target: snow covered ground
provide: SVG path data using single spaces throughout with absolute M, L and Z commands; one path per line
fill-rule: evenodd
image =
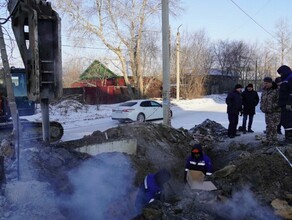
M 65 132 L 62 141 L 72 140 L 81 138 L 85 135 L 90 135 L 92 132 L 97 130 L 104 131 L 112 127 L 118 126 L 119 122 L 111 120 L 111 114 L 112 108 L 119 104 L 107 105 L 83 105 L 71 99 L 50 107 L 50 120 L 59 122 L 63 125 Z M 227 107 L 225 103 L 226 94 L 222 94 L 220 95 L 212 95 L 201 98 L 189 100 L 171 100 L 171 108 L 173 112 L 173 117 L 171 120 L 171 124 L 174 128 L 178 128 L 182 127 L 186 129 L 189 129 L 201 123 L 207 119 L 213 120 L 227 128 L 228 126 L 228 120 L 226 111 Z M 265 128 L 264 114 L 260 110 L 258 105 L 256 109 L 256 115 L 255 115 L 252 129 L 256 132 L 262 132 Z M 41 113 L 38 113 L 32 116 L 24 117 L 30 120 L 37 121 L 41 121 Z M 162 119 L 154 122 L 157 123 L 162 123 Z M 239 120 L 239 126 L 242 122 L 242 116 Z

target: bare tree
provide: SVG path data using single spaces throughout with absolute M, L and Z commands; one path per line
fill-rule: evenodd
M 280 59 L 276 51 L 272 49 L 271 48 L 271 44 L 267 42 L 264 46 L 258 49 L 256 54 L 257 68 L 258 79 L 261 80 L 266 76 L 271 76 L 269 77 L 275 78 L 277 75 L 276 71 L 279 66 Z
M 286 57 L 291 51 L 291 29 L 289 25 L 288 20 L 282 19 L 278 21 L 275 26 L 276 32 L 276 49 L 280 55 L 280 59 L 281 65 L 287 63 L 287 59 Z
M 186 98 L 192 98 L 201 96 L 205 94 L 205 82 L 210 69 L 212 64 L 212 57 L 210 48 L 209 39 L 206 35 L 205 30 L 200 30 L 193 33 L 184 33 L 181 39 L 180 62 L 180 75 L 181 95 Z M 176 53 L 172 53 L 172 58 L 174 61 Z M 173 67 L 170 69 L 174 70 L 177 68 Z M 172 72 L 173 77 L 176 72 Z M 176 62 L 172 62 L 173 64 Z
M 82 72 L 83 71 L 80 60 L 78 59 L 71 59 L 63 68 L 63 86 L 64 88 L 69 87 L 73 84 L 72 83 L 76 82 L 80 80 L 80 75 Z
M 17 51 L 18 49 L 15 40 L 13 40 L 14 38 L 13 33 L 11 27 L 11 22 L 9 19 L 9 14 L 7 10 L 7 4 L 8 0 L 5 0 L 0 3 L 1 14 L 0 15 L 0 22 L 2 27 L 3 35 L 5 42 L 6 45 L 5 46 L 7 53 L 8 60 L 10 65 L 15 65 L 17 62 L 17 67 L 21 66 L 19 65 L 23 66 L 22 62 L 23 61 L 15 56 L 19 56 L 19 55 Z
M 161 5 L 161 1 L 155 0 L 135 0 L 131 1 L 125 0 L 94 0 L 87 1 L 77 0 L 57 0 L 58 11 L 62 11 L 71 18 L 70 26 L 71 32 L 76 34 L 75 37 L 81 36 L 94 37 L 98 39 L 111 51 L 118 57 L 123 75 L 130 94 L 133 98 L 132 85 L 127 74 L 127 62 L 129 59 L 129 65 L 133 76 L 134 86 L 138 92 L 138 96 L 143 95 L 143 79 L 142 54 L 143 52 L 141 48 L 143 38 L 148 29 L 152 29 L 157 27 L 157 15 L 159 15 Z M 174 0 L 170 5 L 178 10 L 178 5 L 180 4 L 180 0 Z
M 213 50 L 215 57 L 215 66 L 219 67 L 222 73 L 223 74 L 232 76 L 236 77 L 243 82 L 246 81 L 247 77 L 249 73 L 253 68 L 254 59 L 254 51 L 253 47 L 249 45 L 242 41 L 229 41 L 227 40 L 223 41 L 221 40 L 213 45 Z

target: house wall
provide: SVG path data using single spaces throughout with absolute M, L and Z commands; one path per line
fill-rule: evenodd
M 128 91 L 123 78 L 114 78 L 112 79 L 108 79 L 102 82 L 99 80 L 86 80 L 78 82 L 72 84 L 72 88 L 66 88 L 66 92 L 63 94 L 70 94 L 70 95 L 74 94 L 82 97 L 82 102 L 93 105 L 98 104 L 111 104 L 125 101 L 130 99 Z M 144 85 L 151 84 L 147 90 L 144 98 L 161 98 L 161 94 L 162 82 L 156 79 L 150 82 L 150 78 L 144 77 Z
M 238 82 L 238 77 L 219 75 L 209 75 L 207 79 L 205 84 L 206 88 L 207 95 L 214 94 L 218 94 L 227 93 L 231 91 Z

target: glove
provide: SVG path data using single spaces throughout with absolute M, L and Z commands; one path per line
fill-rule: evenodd
M 292 106 L 291 105 L 287 105 L 285 106 L 287 111 L 292 111 Z

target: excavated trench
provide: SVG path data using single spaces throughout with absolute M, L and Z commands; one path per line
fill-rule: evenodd
M 238 139 L 230 140 L 226 138 L 226 129 L 213 121 L 208 120 L 190 130 L 174 129 L 161 124 L 143 123 L 135 123 L 127 124 L 101 132 L 97 131 L 90 135 L 78 140 L 47 146 L 37 142 L 22 146 L 20 181 L 16 181 L 15 162 L 6 161 L 7 183 L 5 196 L 1 197 L 0 207 L 2 215 L 8 219 L 17 219 L 17 215 L 25 218 L 36 217 L 48 219 L 251 219 L 291 219 L 291 211 L 292 195 L 291 191 L 292 175 L 292 169 L 277 151 L 275 146 L 265 147 L 251 135 Z M 214 191 L 205 191 L 191 190 L 183 183 L 184 165 L 192 145 L 197 142 L 203 143 L 205 151 L 212 160 L 215 172 L 208 180 L 213 182 L 218 189 Z M 143 213 L 137 214 L 134 207 L 134 202 L 137 188 L 147 174 L 155 172 L 162 167 L 167 169 L 171 172 L 172 178 L 166 185 L 162 201 L 155 201 L 144 208 Z M 279 147 L 291 161 L 292 155 L 291 145 Z M 110 152 L 105 152 L 104 142 L 118 144 L 113 146 L 109 145 Z M 124 140 L 134 140 L 135 145 L 129 145 L 123 146 Z M 91 148 L 96 148 L 93 154 Z

